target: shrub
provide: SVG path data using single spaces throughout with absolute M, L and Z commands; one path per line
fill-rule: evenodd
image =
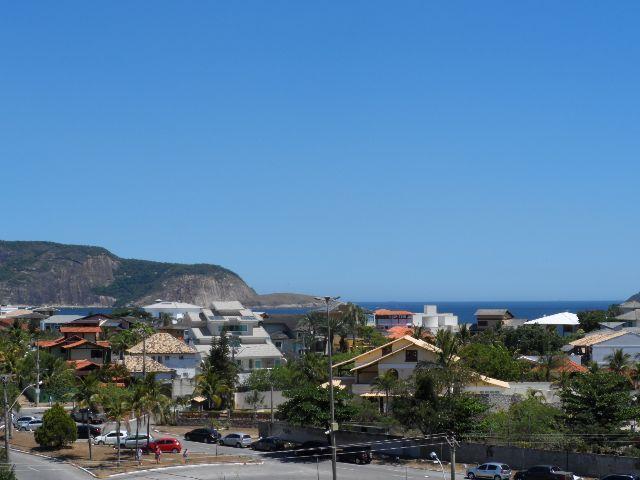
M 35 441 L 41 446 L 53 449 L 59 449 L 70 444 L 77 439 L 77 430 L 75 422 L 72 419 L 64 410 L 60 404 L 56 404 L 43 415 L 43 425 L 35 431 Z

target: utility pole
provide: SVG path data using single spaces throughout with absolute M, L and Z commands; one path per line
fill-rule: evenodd
M 36 340 L 35 344 L 36 348 L 36 375 L 37 375 L 35 391 L 36 397 L 35 406 L 39 408 L 40 394 L 40 361 L 39 348 L 38 335 L 36 335 Z
M 270 420 L 273 425 L 274 420 L 274 416 L 273 399 L 273 380 L 271 377 L 270 386 Z
M 316 297 L 317 300 L 323 300 L 326 306 L 327 328 L 328 362 L 329 360 L 329 384 L 330 418 L 330 438 L 332 457 L 332 479 L 337 480 L 337 461 L 336 448 L 335 431 L 337 428 L 335 421 L 334 396 L 332 352 L 333 345 L 331 339 L 330 308 L 330 303 L 341 298 L 338 296 L 334 297 L 327 296 L 323 297 Z
M 448 444 L 450 448 L 450 480 L 456 480 L 456 447 L 460 445 L 455 438 L 452 433 L 445 437 Z
M 9 415 L 9 407 L 7 393 L 7 384 L 11 375 L 5 374 L 0 377 L 3 385 L 3 402 L 5 418 L 4 444 L 6 459 L 6 463 L 10 464 L 9 437 L 9 424 L 10 420 Z

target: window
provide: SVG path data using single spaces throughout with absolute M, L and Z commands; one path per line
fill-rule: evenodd
M 497 468 L 497 466 L 495 465 L 488 465 L 488 470 L 491 471 L 495 471 Z
M 256 360 L 255 363 L 255 368 L 258 369 L 262 368 L 262 361 L 260 360 Z
M 229 326 L 225 327 L 228 332 L 247 332 L 248 330 L 248 326 L 246 325 L 227 325 Z
M 483 465 L 482 465 L 479 467 L 477 468 L 480 470 L 487 470 L 487 465 L 485 464 Z
M 180 355 L 179 358 L 181 360 L 185 359 L 184 358 L 184 355 Z
M 392 346 L 390 345 L 382 348 L 382 356 L 385 356 L 391 353 L 392 353 Z
M 91 352 L 90 354 L 92 359 L 95 359 L 102 358 L 102 351 L 100 350 L 91 350 Z
M 283 348 L 282 347 L 282 341 L 275 341 L 274 344 L 275 342 L 275 347 L 279 349 Z
M 405 362 L 417 362 L 418 360 L 418 351 L 416 350 L 405 350 Z
M 165 356 L 164 359 L 165 361 L 169 361 L 169 356 Z
M 488 326 L 488 321 L 484 320 L 478 320 L 477 325 L 480 327 L 484 327 Z

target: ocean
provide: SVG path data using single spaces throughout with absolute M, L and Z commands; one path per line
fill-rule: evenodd
M 370 310 L 382 308 L 398 310 L 406 310 L 417 313 L 423 311 L 423 306 L 427 304 L 437 305 L 438 311 L 452 313 L 458 316 L 460 323 L 475 323 L 474 312 L 480 308 L 506 308 L 517 318 L 524 318 L 529 320 L 556 313 L 566 311 L 576 313 L 580 311 L 602 309 L 606 310 L 611 304 L 621 303 L 621 300 L 609 300 L 607 301 L 474 301 L 440 302 L 436 301 L 408 302 L 381 301 L 377 302 L 355 302 L 364 308 Z M 87 315 L 91 313 L 111 313 L 111 308 L 76 307 L 78 308 L 61 308 L 57 313 L 64 314 Z M 273 314 L 299 314 L 306 313 L 309 309 L 266 309 L 263 311 Z

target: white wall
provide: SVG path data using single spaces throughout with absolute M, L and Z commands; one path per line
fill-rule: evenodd
M 253 406 L 249 405 L 246 401 L 246 397 L 253 392 L 237 392 L 234 394 L 235 406 L 238 409 L 253 409 Z M 270 410 L 270 401 L 271 399 L 269 390 L 265 392 L 259 392 L 263 397 L 262 403 L 258 407 L 259 410 Z M 281 391 L 273 391 L 273 408 L 275 409 L 286 400 L 283 395 Z

